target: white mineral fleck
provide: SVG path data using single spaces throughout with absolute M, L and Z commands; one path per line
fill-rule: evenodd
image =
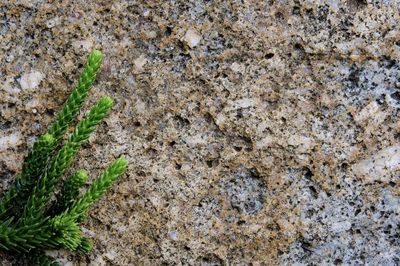
M 104 254 L 105 257 L 110 260 L 114 260 L 117 256 L 118 254 L 113 250 L 110 251 Z
M 369 117 L 374 115 L 379 109 L 379 107 L 375 100 L 371 102 L 371 103 L 366 106 L 356 115 L 354 119 L 358 122 L 362 121 Z
M 148 61 L 144 55 L 141 55 L 141 56 L 135 59 L 133 63 L 134 63 L 136 72 L 141 72 L 143 71 L 143 67 L 145 66 Z
M 241 99 L 240 99 L 234 102 L 234 105 L 238 108 L 247 108 L 251 107 L 255 105 L 255 103 L 254 99 L 248 98 L 243 98 Z
M 80 41 L 76 41 L 72 43 L 72 46 L 78 50 L 81 50 L 82 48 L 88 51 L 92 49 L 93 45 L 93 42 L 90 40 L 78 40 Z
M 261 149 L 267 147 L 275 141 L 273 137 L 271 136 L 267 136 L 257 141 L 255 146 L 256 146 L 257 149 Z
M 103 258 L 102 255 L 97 255 L 96 259 L 92 261 L 91 261 L 90 265 L 97 266 L 101 266 L 106 265 L 106 263 Z
M 196 135 L 187 137 L 186 139 L 186 143 L 190 146 L 194 146 L 203 144 L 207 144 L 207 139 L 203 138 L 202 134 L 198 134 Z
M 377 180 L 385 182 L 390 181 L 391 177 L 400 169 L 400 145 L 395 145 L 386 148 L 373 155 L 369 159 L 362 160 L 355 164 L 352 169 L 354 173 L 357 177 L 364 178 L 368 181 L 372 182 Z
M 61 21 L 62 20 L 58 17 L 54 17 L 56 18 L 49 19 L 46 23 L 46 25 L 48 28 L 52 28 L 56 26 L 60 25 Z
M 191 49 L 192 47 L 192 49 L 198 45 L 202 38 L 195 30 L 191 29 L 189 29 L 186 33 L 184 37 L 184 40 Z
M 16 145 L 20 143 L 22 138 L 22 136 L 20 132 L 15 132 L 10 135 L 1 137 L 0 138 L 0 151 L 6 150 L 8 148 Z
M 10 94 L 18 94 L 21 90 L 18 88 L 12 85 L 13 79 L 11 78 L 9 79 L 7 79 L 2 85 L 1 90 L 3 90 Z
M 239 73 L 244 73 L 245 71 L 245 66 L 236 62 L 233 62 L 230 67 L 232 71 Z
M 138 113 L 143 114 L 146 112 L 146 104 L 142 101 L 139 99 L 137 99 L 135 106 L 137 108 L 135 108 Z
M 33 90 L 39 85 L 41 81 L 45 76 L 41 72 L 37 71 L 33 71 L 33 72 L 25 74 L 21 77 L 20 82 L 21 88 L 24 90 L 28 90 L 32 91 Z
M 96 233 L 95 232 L 84 227 L 81 227 L 82 232 L 87 236 L 91 236 L 89 237 L 94 238 L 96 237 Z
M 32 111 L 38 107 L 40 103 L 38 99 L 34 98 L 35 99 L 32 99 L 27 102 L 26 101 L 25 108 L 27 110 L 32 110 L 30 111 L 34 112 Z
M 168 235 L 170 239 L 176 241 L 178 238 L 178 233 L 175 231 L 170 231 Z
M 340 233 L 349 230 L 351 227 L 351 222 L 347 221 L 341 221 L 339 222 L 335 222 L 331 224 L 331 228 L 332 232 L 336 233 Z

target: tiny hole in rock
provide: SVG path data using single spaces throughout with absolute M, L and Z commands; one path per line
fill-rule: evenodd
M 267 53 L 265 56 L 266 59 L 270 59 L 274 57 L 274 54 L 272 53 Z
M 167 27 L 165 31 L 165 35 L 168 36 L 170 36 L 172 33 L 172 28 L 171 27 Z

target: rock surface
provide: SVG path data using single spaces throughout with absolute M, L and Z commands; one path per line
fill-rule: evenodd
M 301 1 L 293 0 L 241 1 L 96 1 L 12 1 L 0 3 L 0 74 L 0 192 L 6 189 L 14 174 L 21 169 L 21 161 L 37 136 L 45 131 L 76 82 L 91 48 L 102 49 L 106 58 L 85 110 L 104 94 L 115 99 L 116 107 L 79 154 L 73 168 L 86 168 L 95 176 L 118 155 L 125 155 L 129 161 L 129 172 L 92 208 L 83 233 L 94 240 L 94 251 L 87 255 L 53 252 L 67 265 L 398 265 L 400 261 L 400 122 L 400 0 L 337 0 Z M 12 262 L 1 255 L 4 265 Z

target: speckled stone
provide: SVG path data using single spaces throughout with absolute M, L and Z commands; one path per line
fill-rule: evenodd
M 21 161 L 37 136 L 45 131 L 76 82 L 89 51 L 93 48 L 101 49 L 106 57 L 98 79 L 91 93 L 85 110 L 103 95 L 111 95 L 116 104 L 111 115 L 99 127 L 79 154 L 73 167 L 89 169 L 94 179 L 116 156 L 125 155 L 129 161 L 129 172 L 92 208 L 83 233 L 94 240 L 94 250 L 86 256 L 63 251 L 50 253 L 67 265 L 400 265 L 400 260 L 400 112 L 400 0 L 351 0 L 183 1 L 11 1 L 0 2 L 0 77 L 0 192 L 6 189 L 14 174 L 21 169 Z M 0 253 L 4 265 L 12 262 Z

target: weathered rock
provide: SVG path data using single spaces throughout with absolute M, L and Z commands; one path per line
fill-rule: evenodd
M 102 95 L 110 95 L 117 105 L 80 153 L 73 167 L 86 168 L 95 176 L 116 157 L 122 154 L 130 161 L 129 171 L 90 212 L 84 234 L 94 239 L 94 251 L 87 255 L 56 253 L 66 264 L 68 259 L 75 265 L 282 265 L 400 265 L 399 109 L 400 105 L 400 0 L 260 1 L 91 1 L 6 1 L 1 3 L 0 48 L 1 95 L 0 104 L 0 191 L 6 189 L 14 173 L 20 170 L 22 160 L 36 137 L 45 131 L 76 82 L 89 51 L 95 47 L 105 53 L 105 61 L 86 108 Z

